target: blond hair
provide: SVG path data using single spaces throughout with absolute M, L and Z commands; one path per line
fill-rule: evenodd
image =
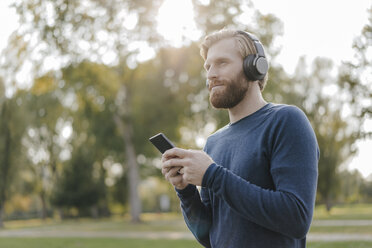
M 226 29 L 222 29 L 205 37 L 205 38 L 201 45 L 200 54 L 206 61 L 209 48 L 214 44 L 221 40 L 229 38 L 234 38 L 237 44 L 239 52 L 243 59 L 247 56 L 251 54 L 257 54 L 256 48 L 252 40 L 245 35 L 238 31 L 234 30 Z M 267 73 L 264 78 L 258 81 L 259 87 L 262 92 L 266 84 L 268 77 Z

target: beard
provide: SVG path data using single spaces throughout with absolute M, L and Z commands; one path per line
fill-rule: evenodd
M 242 71 L 236 78 L 229 80 L 223 80 L 219 82 L 223 83 L 225 88 L 216 92 L 210 92 L 210 102 L 214 108 L 222 108 L 227 109 L 232 108 L 242 101 L 245 96 L 247 91 L 248 91 L 249 85 Z

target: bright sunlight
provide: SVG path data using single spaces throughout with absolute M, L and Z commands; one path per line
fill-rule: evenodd
M 157 18 L 157 29 L 158 33 L 162 35 L 164 39 L 168 41 L 170 45 L 177 47 L 181 47 L 186 41 L 191 40 L 195 41 L 201 37 L 201 33 L 196 27 L 194 20 L 194 15 L 193 6 L 191 0 L 180 0 L 176 1 L 172 0 L 165 0 L 159 10 Z

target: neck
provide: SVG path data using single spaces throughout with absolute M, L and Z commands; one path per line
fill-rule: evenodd
M 261 92 L 257 83 L 252 83 L 247 91 L 246 95 L 245 96 L 242 101 L 235 106 L 235 107 L 228 109 L 230 121 L 230 123 L 234 123 L 247 116 L 250 115 L 258 110 L 267 104 L 267 103 L 263 98 Z

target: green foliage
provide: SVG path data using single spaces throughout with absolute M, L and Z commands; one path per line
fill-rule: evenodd
M 342 194 L 340 194 L 339 202 L 351 203 L 355 203 L 364 202 L 368 200 L 368 196 L 367 192 L 363 192 L 363 185 L 366 185 L 368 181 L 364 180 L 362 175 L 356 170 L 352 171 L 348 171 L 347 170 L 340 172 L 341 184 L 341 190 Z
M 367 180 L 363 182 L 361 186 L 361 194 L 366 198 L 366 202 L 367 202 L 371 203 L 372 201 L 372 182 L 371 180 Z
M 55 206 L 71 208 L 74 207 L 78 209 L 80 214 L 86 214 L 86 211 L 91 207 L 98 203 L 99 200 L 103 193 L 102 189 L 93 174 L 93 170 L 94 162 L 87 151 L 87 148 L 79 148 L 73 155 L 69 165 L 64 169 L 61 180 L 56 185 L 52 200 Z
M 5 203 L 14 192 L 18 190 L 18 187 L 22 182 L 14 183 L 18 176 L 17 172 L 27 160 L 21 142 L 22 136 L 26 129 L 27 125 L 24 119 L 30 116 L 23 102 L 27 93 L 21 90 L 18 95 L 11 99 L 5 98 L 0 98 L 0 227 L 2 227 L 2 215 L 4 212 L 4 207 Z
M 372 44 L 372 5 L 368 11 L 369 17 L 369 22 L 364 27 L 360 36 L 356 37 L 354 41 L 353 45 L 356 60 L 344 62 L 339 70 L 338 83 L 344 93 L 348 95 L 347 101 L 350 103 L 351 117 L 355 124 L 360 127 L 357 137 L 359 138 L 372 137 L 372 130 L 370 127 L 365 128 L 363 125 L 365 121 L 372 118 L 372 82 L 371 78 L 372 72 L 372 59 L 370 55 Z

